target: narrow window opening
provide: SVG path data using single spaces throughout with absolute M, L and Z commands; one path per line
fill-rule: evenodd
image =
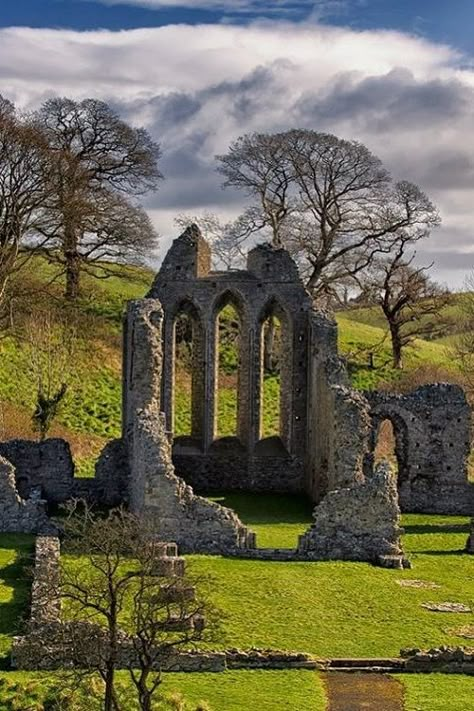
M 260 437 L 267 438 L 276 436 L 281 437 L 282 400 L 281 374 L 282 370 L 282 359 L 284 355 L 282 351 L 282 322 L 278 316 L 271 314 L 265 320 L 262 325 L 262 336 L 261 340 L 262 350 L 262 383 Z
M 192 418 L 193 396 L 192 380 L 193 358 L 193 321 L 189 313 L 183 312 L 176 317 L 174 332 L 175 343 L 174 354 L 174 375 L 173 432 L 175 436 L 192 436 Z
M 374 451 L 374 463 L 377 464 L 383 461 L 388 461 L 394 468 L 396 472 L 398 469 L 398 464 L 396 448 L 396 437 L 393 425 L 389 419 L 384 419 L 380 425 L 377 436 L 376 445 Z
M 216 388 L 217 404 L 216 437 L 218 438 L 238 436 L 239 403 L 238 399 L 239 387 L 241 323 L 238 311 L 233 304 L 229 303 L 222 308 L 217 317 L 217 379 Z

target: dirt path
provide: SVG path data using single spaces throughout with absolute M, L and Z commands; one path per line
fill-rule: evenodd
M 335 672 L 324 675 L 324 681 L 329 702 L 328 711 L 404 711 L 403 688 L 399 681 L 383 674 L 371 673 L 354 673 Z

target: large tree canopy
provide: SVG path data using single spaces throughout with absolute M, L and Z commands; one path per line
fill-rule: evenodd
M 232 143 L 227 154 L 217 156 L 219 170 L 225 177 L 224 186 L 239 188 L 250 198 L 251 203 L 244 214 L 245 229 L 249 234 L 261 230 L 269 230 L 273 244 L 288 247 L 302 262 L 308 286 L 315 296 L 329 292 L 337 282 L 364 269 L 377 253 L 389 251 L 400 230 L 414 241 L 428 234 L 430 229 L 439 224 L 439 216 L 435 207 L 417 185 L 404 181 L 395 183 L 378 158 L 359 142 L 343 140 L 333 135 L 309 130 L 297 129 L 281 133 L 244 135 Z
M 47 143 L 28 118 L 17 114 L 13 105 L 0 96 L 0 301 L 2 300 L 10 275 L 32 254 L 26 248 L 27 241 L 32 234 L 42 230 L 46 218 L 44 206 L 49 194 L 50 185 L 49 180 Z
M 91 263 L 106 259 L 116 260 L 139 256 L 151 249 L 157 237 L 147 216 L 133 198 L 155 189 L 162 176 L 157 165 L 161 150 L 144 128 L 133 128 L 123 121 L 106 103 L 91 99 L 77 102 L 64 98 L 48 100 L 35 115 L 35 122 L 48 144 L 51 164 L 50 178 L 51 186 L 47 207 L 49 219 L 42 232 L 49 240 L 49 256 L 62 264 L 66 275 L 66 297 L 73 299 L 78 296 L 80 272 Z

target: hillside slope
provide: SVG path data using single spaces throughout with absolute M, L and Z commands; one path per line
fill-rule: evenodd
M 137 267 L 116 267 L 112 277 L 105 279 L 84 278 L 83 294 L 74 311 L 74 317 L 81 344 L 74 363 L 75 376 L 63 406 L 49 436 L 61 436 L 70 441 L 80 475 L 92 475 L 94 458 L 107 440 L 120 435 L 121 387 L 121 325 L 123 309 L 127 300 L 142 297 L 148 289 L 154 275 L 149 270 Z M 400 375 L 391 369 L 389 343 L 379 315 L 373 310 L 359 310 L 338 313 L 340 351 L 348 358 L 352 381 L 355 387 L 365 389 L 392 382 L 395 388 Z M 15 437 L 35 437 L 31 422 L 34 405 L 36 384 L 28 362 L 28 352 L 22 341 L 10 335 L 0 340 L 0 438 L 5 439 Z M 34 260 L 27 274 L 22 275 L 22 291 L 17 308 L 35 316 L 35 309 L 50 310 L 53 317 L 60 318 L 68 307 L 61 298 L 61 282 L 52 281 L 51 268 L 41 260 Z M 419 339 L 407 352 L 405 379 L 412 374 L 416 385 L 415 371 L 427 380 L 456 378 L 456 369 L 444 341 L 427 341 Z M 184 428 L 189 419 L 189 378 L 184 374 L 178 381 L 177 411 L 177 426 Z M 235 408 L 235 394 L 230 377 L 221 394 L 220 409 L 224 424 L 232 419 Z M 278 415 L 278 388 L 274 378 L 266 380 L 266 392 L 270 405 L 267 426 L 271 429 L 271 420 Z M 368 353 L 373 352 L 374 368 L 368 366 Z

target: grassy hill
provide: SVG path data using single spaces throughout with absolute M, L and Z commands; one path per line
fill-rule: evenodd
M 153 280 L 153 273 L 145 268 L 116 266 L 112 277 L 100 280 L 86 275 L 83 280 L 82 296 L 72 312 L 80 343 L 74 362 L 74 376 L 67 396 L 49 435 L 65 437 L 71 444 L 80 475 L 92 475 L 94 459 L 107 440 L 120 435 L 121 383 L 121 326 L 123 309 L 127 300 L 143 297 Z M 389 342 L 382 318 L 376 309 L 355 309 L 338 313 L 340 351 L 348 358 L 351 377 L 354 386 L 363 389 L 383 386 L 397 388 L 443 379 L 459 380 L 459 374 L 448 350 L 459 312 L 459 300 L 455 297 L 446 310 L 449 324 L 446 337 L 436 341 L 418 340 L 407 350 L 404 373 L 395 372 L 391 366 Z M 0 438 L 35 437 L 30 419 L 34 409 L 36 384 L 28 360 L 30 355 L 23 341 L 8 334 L 0 340 Z M 12 287 L 17 291 L 16 311 L 22 315 L 18 322 L 21 327 L 25 314 L 34 320 L 38 310 L 49 310 L 54 318 L 59 318 L 71 308 L 63 301 L 61 280 L 55 280 L 53 270 L 44 260 L 35 259 Z M 227 367 L 224 385 L 220 392 L 219 407 L 220 435 L 230 434 L 235 420 L 235 376 Z M 182 371 L 178 378 L 176 429 L 178 433 L 185 432 L 190 420 L 189 403 L 190 377 Z M 274 376 L 265 379 L 266 406 L 264 428 L 266 435 L 271 433 L 278 415 L 278 378 Z M 368 366 L 368 352 L 374 353 L 374 369 Z

